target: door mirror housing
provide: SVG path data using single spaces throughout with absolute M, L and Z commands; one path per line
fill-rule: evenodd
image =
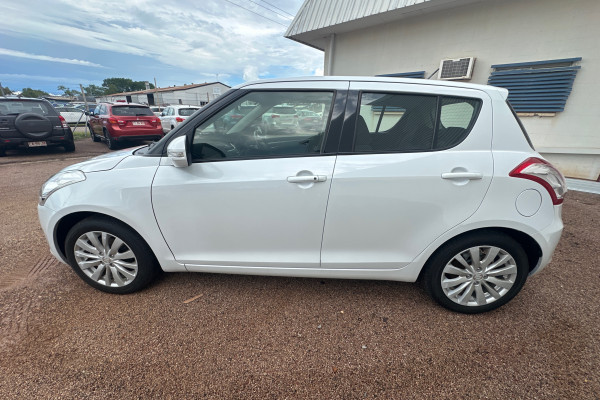
M 167 158 L 171 161 L 172 165 L 179 168 L 188 167 L 190 164 L 187 148 L 187 136 L 181 136 L 176 138 L 170 142 L 167 148 Z

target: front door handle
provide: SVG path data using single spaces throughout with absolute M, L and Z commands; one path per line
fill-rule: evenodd
M 291 183 L 299 183 L 318 182 L 323 182 L 327 180 L 327 176 L 325 175 L 307 175 L 305 176 L 291 176 L 287 177 L 287 181 Z
M 459 179 L 478 180 L 483 178 L 483 174 L 478 172 L 448 172 L 446 173 L 442 173 L 441 177 L 444 179 Z

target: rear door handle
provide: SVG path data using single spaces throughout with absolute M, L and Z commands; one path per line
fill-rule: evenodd
M 287 181 L 291 183 L 298 183 L 317 182 L 323 182 L 327 180 L 327 176 L 325 175 L 308 175 L 306 176 L 291 176 L 287 177 Z
M 448 172 L 446 173 L 442 173 L 441 177 L 444 179 L 459 179 L 478 180 L 483 178 L 483 174 L 478 172 Z

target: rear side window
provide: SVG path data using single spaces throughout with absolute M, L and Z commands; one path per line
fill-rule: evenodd
M 112 114 L 116 116 L 155 116 L 152 112 L 148 107 L 132 106 L 112 106 Z
M 195 108 L 181 108 L 183 109 L 179 109 L 178 112 L 180 116 L 190 116 L 199 109 Z
M 481 101 L 476 99 L 440 96 L 413 94 L 363 93 L 361 97 L 360 112 L 357 118 L 354 148 L 356 152 L 411 152 L 441 150 L 456 146 L 467 136 L 475 122 L 480 108 Z

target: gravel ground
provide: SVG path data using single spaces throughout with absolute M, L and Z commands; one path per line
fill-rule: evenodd
M 600 277 L 597 252 L 600 242 L 600 196 L 570 192 L 564 206 L 565 232 L 551 264 L 541 274 L 530 279 L 519 296 L 499 310 L 474 316 L 451 313 L 434 304 L 417 285 L 404 283 L 281 278 L 178 273 L 165 275 L 142 293 L 123 296 L 105 294 L 88 287 L 66 266 L 52 260 L 37 220 L 36 208 L 38 188 L 51 174 L 81 158 L 107 151 L 105 145 L 82 139 L 72 155 L 53 150 L 8 155 L 0 160 L 0 200 L 3 223 L 0 228 L 0 399 L 212 398 L 259 399 L 314 398 L 442 399 L 446 398 L 513 399 L 600 399 Z

